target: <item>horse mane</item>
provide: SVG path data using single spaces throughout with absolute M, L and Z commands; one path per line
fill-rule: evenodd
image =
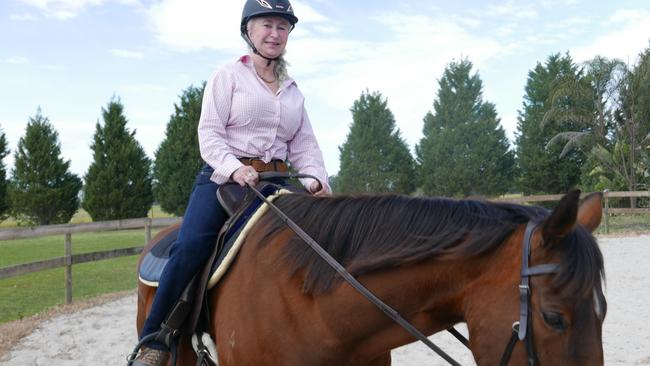
M 306 232 L 353 275 L 357 276 L 377 269 L 401 266 L 432 258 L 459 258 L 477 256 L 492 251 L 508 238 L 519 226 L 531 220 L 539 223 L 550 212 L 542 207 L 474 200 L 455 200 L 444 198 L 422 198 L 397 195 L 338 196 L 321 198 L 298 194 L 279 196 L 274 202 L 284 213 Z M 284 249 L 282 257 L 290 264 L 292 275 L 304 268 L 306 274 L 302 289 L 306 293 L 324 293 L 341 280 L 335 271 L 298 237 L 294 234 Z M 575 273 L 583 268 L 593 269 L 602 272 L 602 257 L 592 237 L 595 246 L 586 252 L 572 245 L 566 263 L 561 264 L 561 272 L 555 281 L 563 287 L 570 283 L 583 290 L 596 281 L 585 273 Z M 274 214 L 266 214 L 260 223 L 263 237 L 269 237 L 287 228 L 285 223 Z M 585 240 L 582 236 L 571 239 L 577 241 Z M 575 281 L 576 277 L 587 282 Z

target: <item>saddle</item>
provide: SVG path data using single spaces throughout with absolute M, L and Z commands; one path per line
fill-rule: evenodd
M 211 268 L 210 274 L 214 273 L 215 269 L 219 266 L 234 244 L 232 239 L 236 238 L 263 202 L 252 193 L 248 187 L 242 187 L 237 184 L 228 183 L 220 186 L 217 192 L 218 199 L 230 217 L 222 227 L 216 244 L 217 255 L 212 263 L 207 263 Z M 139 273 L 139 280 L 149 286 L 156 287 L 166 264 L 169 260 L 171 249 L 177 238 L 180 229 L 176 228 L 159 241 L 142 260 Z M 270 182 L 263 182 L 258 185 L 257 189 L 266 197 L 273 195 L 281 188 L 286 188 Z
M 241 232 L 249 230 L 263 213 L 260 209 L 264 202 L 247 187 L 242 187 L 235 183 L 220 185 L 217 193 L 217 197 L 224 209 L 230 216 L 222 228 L 212 253 L 201 271 L 196 274 L 162 324 L 162 329 L 156 338 L 169 346 L 182 330 L 190 334 L 198 331 L 199 319 L 205 319 L 200 323 L 207 323 L 208 315 L 205 293 L 216 284 L 225 273 L 237 254 L 245 236 Z M 144 257 L 140 266 L 139 280 L 145 284 L 154 287 L 158 287 L 158 281 L 170 257 L 170 250 L 177 238 L 179 230 L 177 229 L 166 236 Z M 294 187 L 283 186 L 267 181 L 263 181 L 255 188 L 265 197 L 273 199 L 272 195 L 276 194 L 282 189 L 291 192 L 306 192 Z

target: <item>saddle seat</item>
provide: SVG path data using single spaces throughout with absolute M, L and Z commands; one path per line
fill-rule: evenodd
M 267 205 L 263 205 L 263 201 L 251 192 L 248 187 L 242 187 L 235 183 L 228 183 L 220 186 L 217 192 L 217 197 L 225 210 L 230 216 L 221 230 L 216 244 L 219 248 L 215 259 L 211 266 L 208 289 L 213 287 L 223 275 L 238 252 L 240 246 L 248 232 L 267 209 Z M 171 249 L 177 239 L 180 228 L 177 228 L 163 238 L 146 254 L 141 263 L 139 273 L 139 281 L 149 286 L 156 287 L 166 264 L 169 260 Z M 264 181 L 259 184 L 257 188 L 267 199 L 271 200 L 281 194 L 299 192 L 298 188 L 281 186 L 271 182 Z

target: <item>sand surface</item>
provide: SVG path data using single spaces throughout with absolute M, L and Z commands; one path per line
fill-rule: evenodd
M 47 365 L 51 366 L 94 365 L 124 365 L 126 356 L 136 343 L 135 325 L 136 294 L 131 293 L 115 300 L 111 300 L 101 305 L 67 314 L 57 315 L 41 322 L 32 333 L 24 337 L 0 358 L 0 366 L 28 366 Z M 624 237 L 600 237 L 599 241 L 605 258 L 607 281 L 608 314 L 604 325 L 603 338 L 606 365 L 650 365 L 650 294 L 647 283 L 650 278 L 650 235 Z M 446 365 L 446 363 L 422 344 L 409 344 L 393 351 L 393 365 L 403 366 L 428 365 Z M 444 331 L 430 338 L 439 346 L 463 365 L 474 365 L 471 353 Z M 466 332 L 462 325 L 459 330 Z

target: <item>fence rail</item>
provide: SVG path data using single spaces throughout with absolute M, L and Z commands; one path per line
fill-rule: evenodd
M 181 218 L 141 218 L 139 219 L 118 220 L 77 224 L 54 225 L 34 227 L 5 229 L 0 230 L 0 240 L 11 240 L 29 238 L 51 235 L 64 235 L 64 256 L 46 260 L 4 267 L 0 268 L 0 279 L 8 278 L 54 268 L 65 267 L 65 289 L 66 303 L 72 303 L 72 265 L 77 264 L 139 254 L 142 250 L 143 246 L 134 247 L 78 254 L 72 255 L 72 233 L 79 233 L 112 231 L 144 228 L 144 245 L 151 240 L 151 227 L 162 227 L 180 222 Z
M 604 207 L 603 212 L 605 232 L 609 234 L 609 218 L 611 214 L 639 214 L 650 213 L 650 207 L 646 208 L 616 208 L 610 207 L 610 198 L 631 198 L 650 197 L 650 191 L 619 191 L 611 192 L 605 189 L 603 197 L 604 198 L 603 205 Z M 498 201 L 503 201 L 517 203 L 542 202 L 549 201 L 559 201 L 564 195 L 559 194 L 557 195 L 535 195 L 519 197 L 505 198 L 499 198 Z

